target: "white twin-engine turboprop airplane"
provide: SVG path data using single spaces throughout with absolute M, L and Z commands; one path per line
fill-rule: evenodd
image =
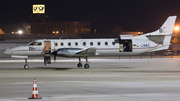
M 75 57 L 79 58 L 79 62 L 76 66 L 80 68 L 82 67 L 81 59 L 83 56 L 86 60 L 86 64 L 84 66 L 85 69 L 88 69 L 90 67 L 88 63 L 88 56 L 99 55 L 133 55 L 140 54 L 145 52 L 149 52 L 163 50 L 168 49 L 169 47 L 172 34 L 176 18 L 176 16 L 172 16 L 168 17 L 164 24 L 156 31 L 138 36 L 134 37 L 130 35 L 121 35 L 117 38 L 101 39 L 48 39 L 36 40 L 32 42 L 25 46 L 21 46 L 9 49 L 4 52 L 4 54 L 11 55 L 11 57 L 18 58 L 25 58 L 26 63 L 24 66 L 25 70 L 29 68 L 27 61 L 28 56 L 44 56 L 44 64 L 46 65 L 51 63 L 51 59 L 50 56 L 54 54 L 54 59 L 56 59 L 56 56 L 69 57 Z

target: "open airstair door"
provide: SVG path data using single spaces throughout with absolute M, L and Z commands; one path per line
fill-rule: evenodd
M 50 65 L 51 63 L 51 42 L 49 41 L 44 41 L 44 64 L 46 65 Z
M 133 36 L 129 35 L 120 35 L 119 40 L 119 52 L 132 52 L 132 48 L 133 50 L 132 45 L 132 40 Z

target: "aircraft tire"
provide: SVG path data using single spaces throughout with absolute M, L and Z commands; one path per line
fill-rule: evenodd
M 25 64 L 24 67 L 24 69 L 29 69 L 29 65 Z
M 89 64 L 85 64 L 84 67 L 85 69 L 89 69 L 90 65 Z
M 77 65 L 78 68 L 81 68 L 82 66 L 81 62 L 80 64 L 79 62 Z

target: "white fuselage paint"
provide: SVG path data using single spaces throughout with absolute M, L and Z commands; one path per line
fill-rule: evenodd
M 40 42 L 43 44 L 39 45 L 32 45 L 22 46 L 16 47 L 6 51 L 5 54 L 15 55 L 30 56 L 34 56 L 45 55 L 43 54 L 44 48 L 44 41 L 50 41 L 51 43 L 51 52 L 55 51 L 61 48 L 96 48 L 96 55 L 134 55 L 139 54 L 153 50 L 162 46 L 161 44 L 157 44 L 152 41 L 148 40 L 145 36 L 143 39 L 138 39 L 134 37 L 134 38 L 130 39 L 132 40 L 132 48 L 133 46 L 132 52 L 119 52 L 119 43 L 117 43 L 113 44 L 114 41 L 115 43 L 115 39 L 111 38 L 113 39 L 48 39 L 36 40 L 33 42 Z M 87 44 L 83 44 L 84 41 Z M 75 44 L 76 42 L 77 44 L 77 45 Z M 100 43 L 100 45 L 97 44 Z M 63 46 L 62 44 L 63 42 Z M 108 44 L 105 44 L 106 43 Z

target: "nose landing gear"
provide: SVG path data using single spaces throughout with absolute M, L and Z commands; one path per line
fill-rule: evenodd
M 25 62 L 24 69 L 29 69 L 29 65 L 27 63 L 27 58 L 25 58 Z

